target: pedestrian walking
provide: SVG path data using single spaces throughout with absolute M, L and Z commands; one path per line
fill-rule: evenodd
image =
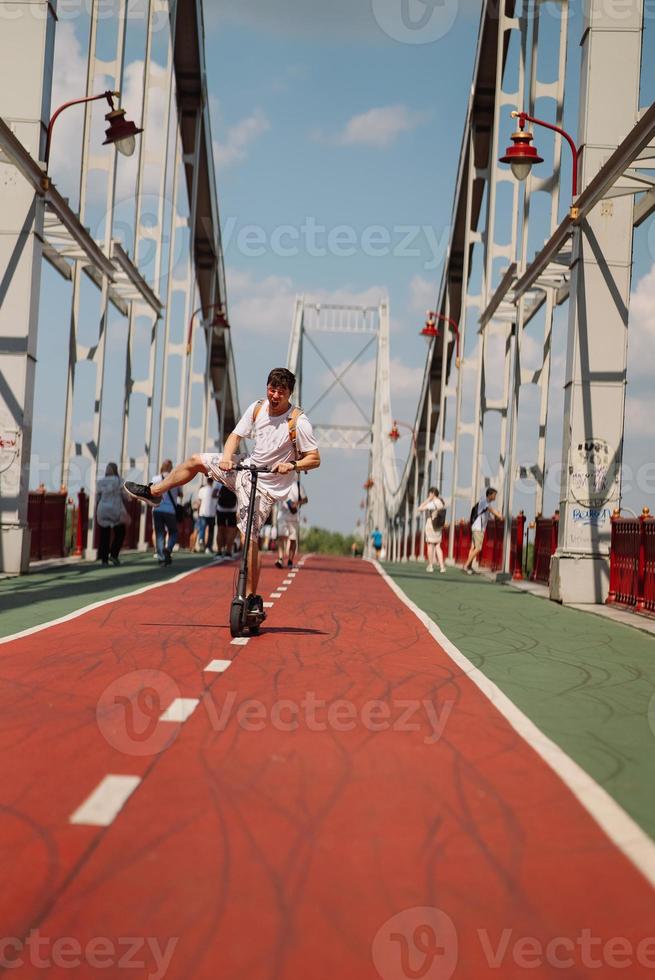
M 441 541 L 446 515 L 446 505 L 437 487 L 430 487 L 427 499 L 418 507 L 418 511 L 426 513 L 426 519 L 424 535 L 428 551 L 428 559 L 426 571 L 430 573 L 434 571 L 435 556 L 438 562 L 440 573 L 444 574 L 446 570 L 445 566 Z
M 383 537 L 382 533 L 376 525 L 374 530 L 371 535 L 371 540 L 376 553 L 376 557 L 378 560 L 381 556 L 382 547 L 383 543 Z
M 207 453 L 195 454 L 168 474 L 162 482 L 143 485 L 130 482 L 124 485 L 128 493 L 160 510 L 162 500 L 170 491 L 191 481 L 199 472 L 211 475 L 237 494 L 237 526 L 245 539 L 251 478 L 247 470 L 234 471 L 235 459 L 242 439 L 255 438 L 254 449 L 242 464 L 268 468 L 259 477 L 252 530 L 248 570 L 248 601 L 252 609 L 263 609 L 263 599 L 256 591 L 260 571 L 259 548 L 259 534 L 275 502 L 286 499 L 297 474 L 319 467 L 321 461 L 311 423 L 302 410 L 290 402 L 296 381 L 294 374 L 283 367 L 270 371 L 267 381 L 266 399 L 260 399 L 250 405 L 227 440 L 223 454 Z
M 164 492 L 160 503 L 153 515 L 153 521 L 156 544 L 156 551 L 160 566 L 166 566 L 172 564 L 172 552 L 176 542 L 178 530 L 177 515 L 178 498 L 177 492 L 172 489 Z M 154 477 L 151 485 L 156 486 L 169 477 L 173 469 L 173 465 L 171 459 L 166 459 L 161 463 L 160 474 Z
M 275 563 L 276 567 L 283 568 L 285 563 L 288 568 L 292 568 L 299 542 L 300 512 L 301 507 L 309 502 L 301 487 L 298 479 L 291 487 L 285 501 L 278 503 L 277 532 L 277 541 L 278 557 Z
M 227 487 L 221 484 L 218 491 L 216 518 L 216 550 L 222 557 L 231 557 L 237 532 L 237 498 L 235 493 Z
M 490 517 L 501 520 L 503 516 L 491 506 L 497 497 L 497 491 L 489 486 L 471 512 L 472 544 L 463 571 L 470 575 L 473 574 L 473 562 L 479 555 L 483 546 L 485 531 Z
M 218 500 L 218 490 L 215 486 L 212 478 L 208 477 L 205 484 L 201 487 L 198 493 L 199 506 L 198 511 L 198 530 L 196 546 L 197 550 L 206 552 L 213 553 L 213 542 Z
M 99 537 L 98 558 L 106 568 L 110 563 L 116 566 L 120 565 L 119 553 L 125 537 L 126 527 L 129 520 L 123 497 L 123 484 L 119 475 L 117 463 L 111 462 L 106 465 L 105 476 L 97 481 L 97 504 L 96 515 L 99 531 Z

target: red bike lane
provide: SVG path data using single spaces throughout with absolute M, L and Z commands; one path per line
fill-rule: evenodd
M 40 977 L 34 947 L 51 976 L 131 975 L 252 980 L 369 980 L 596 977 L 651 975 L 655 965 L 652 889 L 552 771 L 442 649 L 369 563 L 311 557 L 275 601 L 260 637 L 234 647 L 225 628 L 234 569 L 210 568 L 147 594 L 128 598 L 1 648 L 0 699 L 2 706 L 3 828 L 0 849 L 5 877 L 1 910 L 4 937 L 33 937 L 31 945 L 6 952 L 24 965 L 8 973 Z M 141 776 L 141 783 L 109 828 L 70 825 L 69 816 L 107 773 Z M 176 697 L 201 699 L 185 723 L 157 722 L 158 714 Z M 264 574 L 265 598 L 287 575 L 268 566 Z M 212 659 L 235 660 L 224 673 L 210 675 L 203 670 Z

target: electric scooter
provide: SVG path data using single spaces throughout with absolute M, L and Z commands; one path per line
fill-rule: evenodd
M 233 470 L 249 471 L 251 475 L 251 484 L 245 536 L 238 579 L 237 590 L 232 602 L 230 612 L 230 629 L 232 637 L 241 637 L 247 629 L 249 635 L 258 635 L 261 624 L 266 617 L 263 608 L 249 608 L 247 589 L 248 563 L 257 487 L 258 473 L 269 472 L 268 467 L 259 467 L 237 464 Z

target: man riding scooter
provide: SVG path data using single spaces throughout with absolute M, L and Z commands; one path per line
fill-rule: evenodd
M 223 454 L 202 453 L 194 455 L 178 466 L 163 480 L 156 484 L 143 485 L 127 482 L 124 488 L 129 494 L 151 506 L 157 506 L 166 492 L 189 482 L 199 473 L 211 475 L 237 494 L 237 523 L 243 540 L 245 540 L 251 480 L 247 469 L 235 470 L 234 458 L 243 438 L 255 438 L 254 449 L 241 465 L 269 469 L 259 475 L 248 559 L 248 603 L 261 609 L 263 616 L 263 599 L 256 593 L 260 569 L 258 541 L 259 533 L 275 502 L 285 500 L 299 472 L 305 472 L 320 467 L 320 456 L 311 423 L 302 410 L 289 402 L 297 381 L 293 373 L 283 368 L 275 368 L 268 376 L 266 397 L 250 405 L 226 441 Z

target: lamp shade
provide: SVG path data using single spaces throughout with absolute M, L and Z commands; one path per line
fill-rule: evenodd
M 108 124 L 103 145 L 109 145 L 114 144 L 119 152 L 126 156 L 132 156 L 136 146 L 136 136 L 144 131 L 139 128 L 130 120 L 126 119 L 124 108 L 110 111 L 105 117 Z
M 533 137 L 531 133 L 519 129 L 511 136 L 512 145 L 506 148 L 505 155 L 499 159 L 501 163 L 510 164 L 512 172 L 517 180 L 525 180 L 528 176 L 533 165 L 544 161 L 539 155 L 535 147 L 531 145 Z

